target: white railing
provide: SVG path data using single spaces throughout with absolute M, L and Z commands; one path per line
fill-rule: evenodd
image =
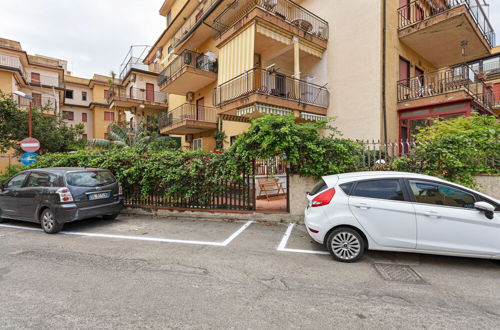
M 0 66 L 9 67 L 9 68 L 18 69 L 24 77 L 25 76 L 26 76 L 24 68 L 19 58 L 19 57 L 4 54 L 0 54 Z

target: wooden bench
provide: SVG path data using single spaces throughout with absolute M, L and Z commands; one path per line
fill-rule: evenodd
M 265 196 L 267 200 L 268 202 L 270 197 L 276 196 L 279 195 L 281 191 L 283 194 L 286 193 L 282 183 L 276 178 L 260 178 L 256 180 L 258 180 L 259 190 L 259 197 Z

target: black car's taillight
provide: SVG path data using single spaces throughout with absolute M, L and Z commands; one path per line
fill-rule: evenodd
M 61 188 L 60 188 L 55 192 L 59 195 L 60 201 L 60 202 L 64 203 L 69 202 L 73 202 L 74 200 L 72 195 L 69 189 L 65 187 Z

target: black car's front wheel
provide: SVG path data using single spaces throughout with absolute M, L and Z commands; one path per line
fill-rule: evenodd
M 58 232 L 62 229 L 63 225 L 63 224 L 58 223 L 54 214 L 50 209 L 45 209 L 42 213 L 40 218 L 41 226 L 44 231 L 49 234 L 53 234 Z

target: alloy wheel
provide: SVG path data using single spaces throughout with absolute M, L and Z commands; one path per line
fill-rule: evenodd
M 55 224 L 55 220 L 54 215 L 49 211 L 45 211 L 42 217 L 42 224 L 45 230 L 47 231 L 51 231 Z
M 343 260 L 348 261 L 356 258 L 359 254 L 361 250 L 361 244 L 359 240 L 356 236 L 349 232 L 345 231 L 341 231 L 336 234 L 331 241 L 331 248 L 336 257 Z

